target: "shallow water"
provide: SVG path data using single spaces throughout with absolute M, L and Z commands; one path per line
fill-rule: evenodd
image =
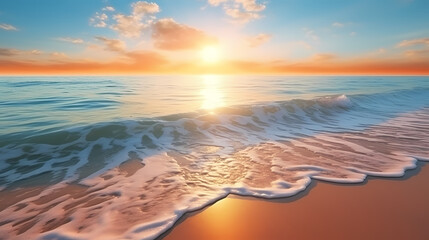
M 367 176 L 401 176 L 406 169 L 413 168 L 417 160 L 428 160 L 429 149 L 429 77 L 349 77 L 215 76 L 149 76 L 142 77 L 0 77 L 0 197 L 4 203 L 0 204 L 0 238 L 79 239 L 153 239 L 171 226 L 185 212 L 200 208 L 231 193 L 269 198 L 290 196 L 304 190 L 313 178 L 337 182 L 361 182 Z

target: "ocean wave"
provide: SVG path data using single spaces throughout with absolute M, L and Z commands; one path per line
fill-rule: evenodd
M 297 99 L 287 101 L 235 106 L 217 109 L 215 114 L 200 111 L 146 119 L 137 119 L 93 124 L 40 134 L 30 134 L 12 139 L 2 138 L 0 142 L 0 184 L 2 193 L 16 195 L 8 208 L 0 209 L 0 237 L 20 239 L 30 238 L 53 239 L 61 237 L 75 239 L 116 239 L 120 237 L 134 239 L 153 239 L 174 224 L 183 213 L 200 208 L 230 194 L 236 194 L 270 198 L 291 196 L 305 189 L 313 179 L 347 183 L 363 181 L 367 175 L 380 176 L 401 176 L 406 169 L 413 168 L 417 160 L 427 160 L 429 151 L 429 141 L 426 136 L 429 132 L 429 96 L 427 89 L 413 89 L 380 94 L 342 95 L 329 96 L 308 100 Z

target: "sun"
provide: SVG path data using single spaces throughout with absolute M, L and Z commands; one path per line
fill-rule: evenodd
M 201 51 L 201 56 L 203 61 L 207 63 L 214 63 L 218 62 L 220 57 L 219 52 L 219 48 L 215 46 L 205 46 Z

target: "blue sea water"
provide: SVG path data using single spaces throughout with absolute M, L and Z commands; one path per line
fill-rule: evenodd
M 322 77 L 264 76 L 213 76 L 139 76 L 43 77 L 39 76 L 13 77 L 0 77 L 0 201 L 0 238 L 30 239 L 153 239 L 168 229 L 186 212 L 198 209 L 231 193 L 269 198 L 291 196 L 305 189 L 313 178 L 336 182 L 362 182 L 367 175 L 380 176 L 401 176 L 406 169 L 413 168 L 417 160 L 428 160 L 429 147 L 429 77 L 397 77 L 327 76 Z

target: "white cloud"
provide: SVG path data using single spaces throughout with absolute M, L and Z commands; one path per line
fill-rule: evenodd
M 249 11 L 256 12 L 262 11 L 267 7 L 263 4 L 259 4 L 255 1 L 257 0 L 235 0 L 236 3 L 241 3 L 243 7 L 246 11 Z
M 412 47 L 412 50 L 408 50 L 402 53 L 408 57 L 419 58 L 423 58 L 428 59 L 429 57 L 429 38 L 418 38 L 420 39 L 405 40 L 401 42 L 396 45 L 397 48 L 407 48 Z
M 229 9 L 225 9 L 225 13 L 229 16 L 234 19 L 235 22 L 242 23 L 246 23 L 252 20 L 258 19 L 262 17 L 257 13 L 241 11 L 240 9 L 235 8 L 231 8 Z
M 111 39 L 104 37 L 100 36 L 96 36 L 95 38 L 100 41 L 104 43 L 105 47 L 106 50 L 116 52 L 124 52 L 126 48 L 126 43 L 118 39 Z
M 397 44 L 397 47 L 407 47 L 417 45 L 424 45 L 429 46 L 429 38 L 421 38 L 419 39 L 405 40 Z
M 65 53 L 61 52 L 52 52 L 50 55 L 57 58 L 66 58 L 68 57 Z
M 222 3 L 229 1 L 227 0 L 208 0 L 208 3 L 213 6 L 218 6 Z
M 12 31 L 10 30 L 14 31 L 16 31 L 19 30 L 15 27 L 9 24 L 5 24 L 3 23 L 1 24 L 0 25 L 0 29 L 6 30 L 8 31 Z
M 112 17 L 117 22 L 113 25 L 110 28 L 118 32 L 123 36 L 130 38 L 135 38 L 139 37 L 144 29 L 150 25 L 155 17 L 154 14 L 158 13 L 160 10 L 159 6 L 155 3 L 151 3 L 144 1 L 139 1 L 132 4 L 132 15 L 117 14 Z
M 306 37 L 311 39 L 315 41 L 318 41 L 319 40 L 319 36 L 315 34 L 314 30 L 306 28 L 301 29 L 305 32 Z
M 268 34 L 259 34 L 255 36 L 251 36 L 247 38 L 246 37 L 246 42 L 249 47 L 257 47 L 267 42 L 271 39 L 272 36 Z
M 107 6 L 102 9 L 104 11 L 109 11 L 111 12 L 115 11 L 115 7 L 114 9 L 112 6 Z
M 356 32 L 352 32 L 348 35 L 352 36 L 356 36 L 357 33 Z
M 116 21 L 116 24 L 111 26 L 111 30 L 112 29 L 116 31 L 122 35 L 126 37 L 133 38 L 139 37 L 142 31 L 146 26 L 141 20 L 141 18 L 136 16 L 132 15 L 127 16 L 122 14 L 118 14 L 113 17 Z
M 151 14 L 158 13 L 160 10 L 159 6 L 155 3 L 151 2 L 151 3 L 144 1 L 139 1 L 132 4 L 133 11 L 133 15 L 137 16 L 140 15 Z
M 106 21 L 108 20 L 108 16 L 104 13 L 100 13 L 96 12 L 95 16 L 92 18 L 90 18 L 90 25 L 94 26 L 95 27 L 103 28 L 107 26 L 107 25 Z
M 332 23 L 333 28 L 334 27 L 338 27 L 339 28 L 344 27 L 344 24 L 339 22 L 336 22 Z
M 228 16 L 232 18 L 234 22 L 242 23 L 246 23 L 252 20 L 260 19 L 263 16 L 259 12 L 263 11 L 266 7 L 265 3 L 259 3 L 255 0 L 208 0 L 208 3 L 212 6 L 222 6 L 224 11 Z
M 56 40 L 67 42 L 75 44 L 82 44 L 85 42 L 81 39 L 79 38 L 63 37 L 59 37 L 61 38 L 56 38 Z
M 30 54 L 37 55 L 43 54 L 44 52 L 40 50 L 34 49 L 35 50 L 31 50 L 30 53 Z

